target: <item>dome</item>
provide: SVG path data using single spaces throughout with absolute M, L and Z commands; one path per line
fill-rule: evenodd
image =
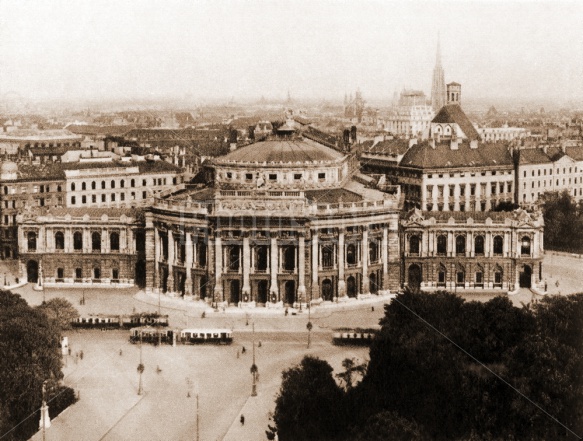
M 17 173 L 18 171 L 18 167 L 16 163 L 11 161 L 6 161 L 4 162 L 3 162 L 0 168 L 0 173 L 4 174 L 7 173 Z
M 281 162 L 285 163 L 310 162 L 318 161 L 332 162 L 341 160 L 345 155 L 333 149 L 316 142 L 309 139 L 295 138 L 291 139 L 285 139 L 269 140 L 252 144 L 238 149 L 222 157 L 217 158 L 216 162 L 224 162 L 231 161 L 247 163 L 277 163 Z

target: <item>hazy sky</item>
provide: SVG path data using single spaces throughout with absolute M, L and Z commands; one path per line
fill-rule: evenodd
M 29 98 L 98 98 L 199 97 L 284 97 L 289 89 L 292 97 L 340 98 L 359 87 L 368 101 L 391 98 L 394 91 L 404 87 L 421 89 L 430 94 L 438 32 L 441 36 L 442 59 L 446 82 L 456 81 L 462 84 L 464 97 L 494 97 L 583 99 L 583 2 L 526 1 L 510 3 L 498 1 L 433 1 L 425 2 L 290 0 L 286 1 L 112 0 L 0 0 L 0 96 L 14 95 Z

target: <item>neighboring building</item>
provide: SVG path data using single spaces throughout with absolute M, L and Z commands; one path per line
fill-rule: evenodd
M 4 161 L 1 166 L 0 183 L 2 188 L 0 198 L 0 254 L 2 259 L 18 258 L 17 228 L 18 230 L 17 215 L 26 210 L 38 207 L 61 207 L 65 205 L 66 193 L 65 180 L 63 174 L 59 172 L 58 167 L 54 167 L 50 164 L 34 166 L 24 164 L 20 166 L 10 161 Z
M 351 157 L 309 139 L 305 139 L 286 131 L 285 136 L 243 147 L 210 162 L 214 175 L 214 187 L 191 188 L 157 199 L 146 215 L 147 269 L 147 289 L 232 305 L 244 304 L 266 306 L 276 304 L 295 305 L 299 303 L 342 300 L 399 288 L 398 218 L 400 195 L 396 187 L 391 194 L 365 187 L 354 175 Z
M 513 291 L 519 287 L 535 287 L 544 288 L 544 280 L 542 268 L 544 223 L 542 213 L 528 213 L 522 210 L 511 212 L 450 213 L 440 212 L 422 212 L 418 210 L 411 210 L 401 221 L 401 244 L 404 265 L 403 282 L 405 286 L 454 291 L 458 289 L 496 289 Z
M 567 190 L 576 202 L 583 200 L 583 147 L 578 146 L 560 148 L 554 147 L 549 147 L 530 149 L 525 149 L 518 151 L 517 170 L 517 202 L 524 206 L 530 206 L 536 203 L 542 194 L 546 192 L 560 192 Z
M 443 106 L 431 122 L 430 127 L 430 137 L 435 139 L 454 140 L 461 141 L 466 140 L 473 141 L 481 139 L 479 133 L 463 111 L 461 107 L 461 86 L 457 83 L 451 83 L 447 85 L 447 105 Z
M 67 192 L 66 207 L 124 207 L 143 206 L 154 194 L 171 188 L 182 183 L 182 173 L 180 168 L 161 160 L 133 161 L 125 160 L 105 162 L 101 161 L 81 163 L 63 163 L 62 167 L 65 177 Z
M 362 96 L 361 90 L 357 90 L 353 99 L 352 94 L 351 93 L 349 99 L 345 94 L 344 103 L 344 117 L 349 119 L 355 123 L 361 123 L 365 107 L 365 101 Z
M 482 127 L 477 129 L 478 132 L 481 138 L 484 142 L 507 142 L 515 140 L 520 140 L 526 138 L 530 135 L 528 131 L 524 128 L 514 127 L 508 127 L 508 125 L 504 125 L 503 127 L 491 128 L 493 127 Z
M 99 208 L 44 208 L 29 212 L 25 212 L 16 216 L 19 224 L 18 237 L 20 253 L 20 278 L 31 283 L 40 283 L 46 286 L 92 286 L 97 287 L 107 285 L 120 286 L 143 286 L 145 278 L 145 245 L 143 231 L 143 219 L 138 211 L 129 209 Z
M 75 134 L 63 129 L 47 130 L 23 129 L 19 129 L 8 132 L 0 133 L 0 154 L 6 158 L 15 160 L 20 158 L 38 160 L 42 162 L 47 161 L 55 161 L 69 149 L 80 149 L 83 137 Z
M 427 138 L 430 124 L 435 115 L 431 106 L 427 105 L 427 100 L 423 91 L 405 90 L 401 92 L 398 105 L 386 120 L 385 130 L 390 132 L 394 135 L 403 136 L 407 138 L 416 137 Z

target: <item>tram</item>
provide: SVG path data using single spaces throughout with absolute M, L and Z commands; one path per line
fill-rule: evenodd
M 333 333 L 333 344 L 338 345 L 370 345 L 373 340 L 378 332 L 378 330 L 370 328 L 368 329 L 362 329 L 358 328 L 354 329 L 344 328 L 335 330 L 337 331 Z
M 91 314 L 78 317 L 72 321 L 72 326 L 76 328 L 94 328 L 103 329 L 126 328 L 130 328 L 147 325 L 154 326 L 159 326 L 163 327 L 168 326 L 168 315 L 160 315 L 156 313 L 135 313 L 137 314 L 125 315 Z
M 175 329 L 146 326 L 131 328 L 129 339 L 131 343 L 171 344 L 176 343 L 185 344 L 216 344 L 227 345 L 232 343 L 233 339 L 232 331 L 228 329 L 217 328 Z

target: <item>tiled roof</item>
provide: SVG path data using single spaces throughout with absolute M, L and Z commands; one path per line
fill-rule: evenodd
M 450 123 L 448 124 L 456 123 L 458 125 L 469 140 L 481 140 L 479 133 L 458 104 L 450 104 L 442 107 L 431 123 Z
M 395 139 L 389 140 L 382 141 L 376 144 L 371 148 L 367 151 L 374 153 L 378 153 L 395 156 L 402 155 L 406 153 L 409 148 L 409 140 L 401 139 Z
M 434 149 L 425 141 L 411 147 L 403 157 L 399 165 L 406 167 L 412 167 L 424 169 L 449 168 L 474 167 L 513 166 L 513 159 L 506 145 L 502 143 L 480 143 L 477 149 L 472 149 L 467 142 L 460 143 L 457 150 L 452 150 L 449 143 L 437 143 Z
M 548 155 L 545 153 L 543 149 L 537 148 L 532 149 L 526 149 L 520 150 L 519 155 L 519 164 L 546 164 L 552 162 Z
M 94 125 L 86 124 L 88 125 L 80 124 L 78 125 L 72 124 L 68 126 L 67 125 L 66 129 L 75 134 L 95 136 L 97 135 L 104 136 L 120 136 L 128 132 L 134 128 L 134 126 L 124 125 L 116 125 L 106 126 Z
M 180 191 L 170 194 L 166 199 L 173 200 L 186 200 L 189 196 L 192 201 L 206 201 L 214 199 L 214 188 L 210 187 L 203 187 L 203 188 L 191 190 Z
M 311 190 L 305 191 L 305 196 L 310 203 L 338 203 L 343 202 L 347 203 L 352 202 L 359 202 L 363 200 L 362 196 L 358 194 L 342 188 L 336 188 L 338 189 L 333 189 Z
M 271 140 L 255 143 L 238 149 L 218 159 L 220 161 L 258 162 L 260 163 L 267 162 L 300 162 L 323 161 L 334 161 L 343 157 L 343 154 L 310 139 L 295 138 L 293 139 L 283 139 Z
M 560 147 L 548 147 L 547 152 L 548 156 L 550 157 L 552 161 L 556 161 L 565 156 L 565 154 Z
M 583 146 L 574 146 L 572 147 L 566 147 L 566 154 L 574 160 L 577 161 L 583 161 Z

